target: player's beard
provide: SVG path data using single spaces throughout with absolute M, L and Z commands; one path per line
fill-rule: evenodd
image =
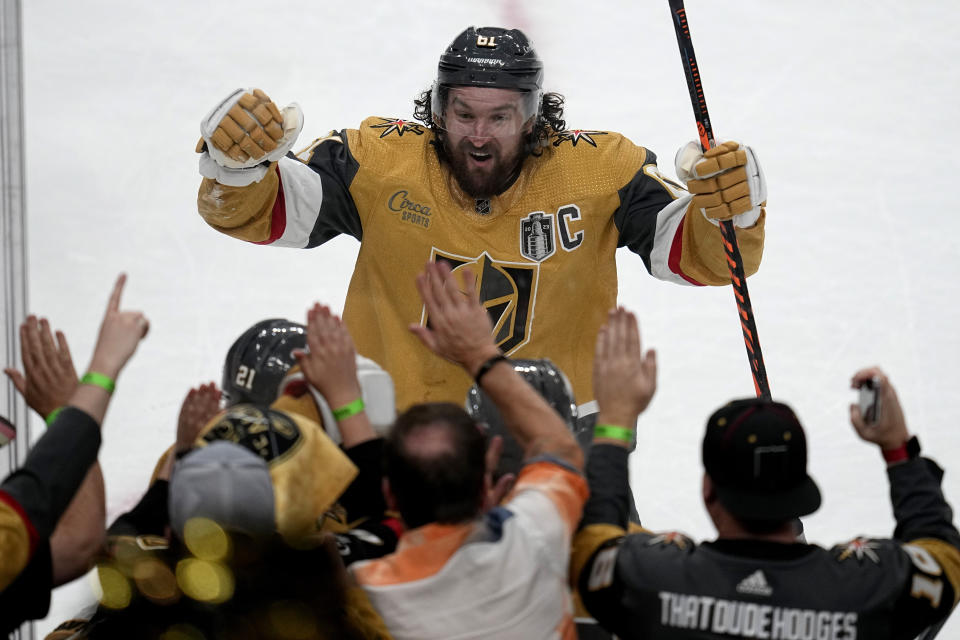
M 448 161 L 453 175 L 462 190 L 471 197 L 479 199 L 490 198 L 503 192 L 512 184 L 522 160 L 520 144 L 509 155 L 505 155 L 499 142 L 491 141 L 479 147 L 462 138 L 455 148 L 450 148 L 449 141 L 445 141 Z M 483 163 L 477 163 L 471 154 L 484 154 L 490 156 Z

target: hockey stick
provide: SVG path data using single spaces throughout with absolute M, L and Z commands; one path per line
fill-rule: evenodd
M 743 335 L 757 395 L 770 400 L 771 395 L 757 333 L 755 320 L 749 296 L 742 258 L 736 237 L 734 224 L 730 219 L 719 223 L 732 284 L 738 308 Z M 685 12 L 683 0 L 669 0 L 678 43 L 693 108 L 697 124 L 701 147 L 705 151 L 716 145 L 705 100 Z

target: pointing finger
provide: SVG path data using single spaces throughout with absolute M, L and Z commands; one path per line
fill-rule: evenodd
M 125 273 L 121 273 L 118 277 L 110 296 L 107 309 L 109 311 L 118 311 L 120 307 L 120 303 L 121 297 L 126 280 L 127 277 Z

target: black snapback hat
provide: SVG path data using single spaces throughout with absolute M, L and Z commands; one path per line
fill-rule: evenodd
M 792 409 L 784 404 L 758 397 L 733 401 L 717 410 L 708 421 L 702 447 L 703 463 L 721 503 L 735 517 L 754 520 L 786 520 L 809 514 L 817 510 L 821 503 L 821 492 L 807 472 L 807 446 L 804 431 Z

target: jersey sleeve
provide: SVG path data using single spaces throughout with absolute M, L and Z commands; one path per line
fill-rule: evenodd
M 953 522 L 953 513 L 942 492 L 941 485 L 943 471 L 933 460 L 919 458 L 888 467 L 891 497 L 896 523 L 894 539 L 900 542 L 903 553 L 909 558 L 903 592 L 896 606 L 905 613 L 900 617 L 904 625 L 911 624 L 910 632 L 924 628 L 915 626 L 917 622 L 932 624 L 946 617 L 960 599 L 960 536 Z
M 620 205 L 613 216 L 619 233 L 618 246 L 625 246 L 641 257 L 649 273 L 659 279 L 681 284 L 704 285 L 724 285 L 731 282 L 719 227 L 691 207 L 691 197 L 680 184 L 663 176 L 657 167 L 656 154 L 645 149 L 640 168 L 619 191 Z M 753 275 L 759 266 L 763 248 L 765 216 L 763 212 L 756 224 L 748 229 L 737 229 L 737 236 L 746 275 Z
M 362 238 L 362 226 L 349 187 L 359 168 L 359 163 L 349 149 L 347 132 L 335 132 L 314 142 L 297 156 L 290 154 L 272 165 L 262 181 L 243 187 L 231 187 L 204 177 L 199 189 L 197 202 L 200 215 L 213 228 L 227 235 L 253 243 L 296 248 L 313 248 L 340 234 L 350 235 L 358 239 Z
M 49 540 L 41 540 L 29 560 L 16 576 L 12 583 L 0 586 L 0 637 L 5 637 L 24 621 L 42 618 L 48 613 L 51 595 L 53 568 Z M 0 568 L 5 569 L 6 556 L 3 556 Z M 4 507 L 0 506 L 0 515 Z
M 0 591 L 8 586 L 28 564 L 38 544 L 49 538 L 96 458 L 100 443 L 100 430 L 95 421 L 85 413 L 67 406 L 33 447 L 23 465 L 4 480 L 0 488 Z
M 611 562 L 621 541 L 627 533 L 629 505 L 628 467 L 627 463 L 629 452 L 624 448 L 613 445 L 597 444 L 592 446 L 588 457 L 586 472 L 590 495 L 585 506 L 580 528 L 573 539 L 570 569 L 570 582 L 580 603 L 585 606 L 592 616 L 597 617 L 588 604 L 587 598 L 593 599 L 586 589 L 588 584 L 597 589 L 597 578 L 588 576 L 604 574 L 612 568 Z

